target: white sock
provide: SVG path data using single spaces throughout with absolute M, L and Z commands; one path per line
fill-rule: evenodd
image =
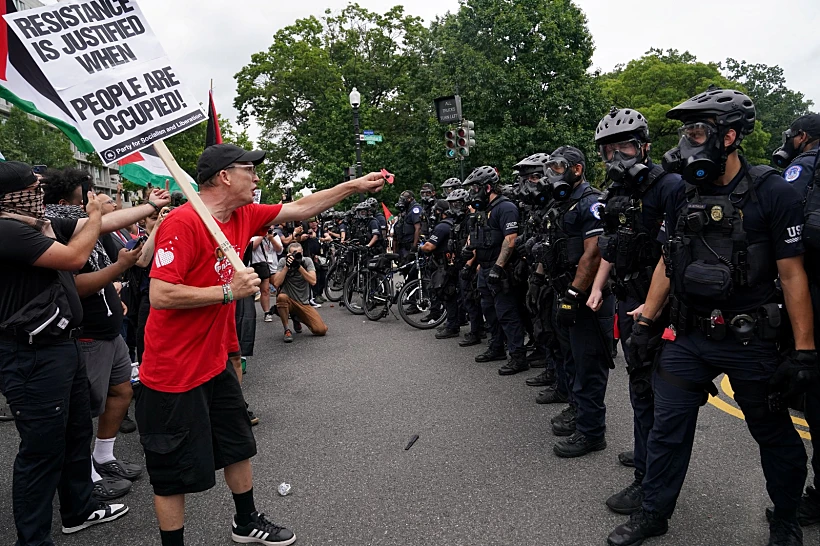
M 102 464 L 115 460 L 113 452 L 114 448 L 115 438 L 105 439 L 96 438 L 93 454 L 93 458 L 97 463 Z
M 91 468 L 91 477 L 92 483 L 95 482 L 102 480 L 102 478 L 98 473 L 92 463 Z

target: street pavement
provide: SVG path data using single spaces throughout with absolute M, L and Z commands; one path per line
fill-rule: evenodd
M 259 453 L 253 460 L 257 509 L 296 532 L 299 545 L 417 546 L 432 544 L 451 546 L 581 546 L 606 544 L 606 534 L 627 518 L 609 512 L 603 501 L 632 481 L 632 470 L 619 465 L 616 454 L 632 447 L 632 425 L 623 360 L 620 355 L 607 392 L 608 449 L 579 459 L 563 460 L 553 455 L 549 421 L 562 407 L 535 405 L 536 390 L 523 383 L 540 369 L 506 378 L 496 375 L 500 363 L 477 364 L 472 359 L 483 347 L 459 348 L 456 339 L 434 340 L 434 331 L 418 331 L 391 316 L 374 323 L 327 303 L 320 311 L 330 328 L 324 339 L 301 333 L 291 345 L 281 343 L 282 324 L 258 321 L 256 353 L 250 360 L 244 386 L 247 400 L 262 422 L 255 429 Z M 769 504 L 756 447 L 741 419 L 708 403 L 701 411 L 692 464 L 667 535 L 644 543 L 649 546 L 766 545 L 769 531 L 763 509 Z M 143 476 L 124 500 L 131 509 L 121 520 L 62 537 L 55 502 L 54 533 L 56 545 L 154 546 L 160 544 L 148 478 Z M 190 545 L 230 545 L 230 523 L 234 504 L 220 475 L 214 490 L 187 498 L 186 543 Z M 0 545 L 14 543 L 10 474 L 18 440 L 13 424 L 1 423 L 0 430 Z M 126 461 L 143 460 L 137 434 L 119 436 L 114 453 Z M 820 525 L 805 529 L 805 545 L 820 546 Z M 292 494 L 282 498 L 276 491 L 281 481 L 292 484 Z M 413 434 L 420 437 L 410 450 L 404 449 Z M 736 406 L 724 391 L 723 406 Z

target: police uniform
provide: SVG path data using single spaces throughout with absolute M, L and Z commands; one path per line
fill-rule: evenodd
M 466 269 L 466 262 L 459 257 L 459 263 L 461 271 L 459 277 L 459 301 L 463 307 L 469 320 L 471 337 L 478 338 L 483 334 L 485 329 L 484 318 L 480 303 L 480 295 L 477 290 L 475 270 L 476 264 L 470 269 Z M 454 231 L 457 242 L 457 250 L 461 250 L 467 246 L 472 224 L 475 218 L 475 213 L 467 213 L 462 221 L 454 226 Z
M 450 218 L 445 218 L 434 227 L 427 241 L 435 247 L 432 254 L 436 268 L 432 275 L 432 285 L 435 292 L 437 301 L 443 303 L 447 314 L 446 329 L 459 331 L 458 294 L 457 278 L 453 275 L 456 271 L 455 266 L 450 264 L 447 255 L 452 253 L 452 242 L 454 221 Z
M 366 238 L 366 242 L 369 243 L 373 236 L 379 237 L 377 241 L 372 248 L 374 252 L 381 253 L 385 251 L 385 241 L 380 223 L 377 218 L 374 217 L 369 219 L 368 224 L 368 234 Z
M 815 172 L 815 164 L 818 154 L 818 149 L 813 149 L 797 156 L 783 172 L 783 178 L 793 186 L 797 190 L 800 195 L 805 195 L 809 184 Z
M 664 242 L 670 286 L 670 320 L 677 338 L 665 345 L 653 379 L 655 420 L 647 442 L 647 472 L 643 482 L 645 511 L 666 519 L 672 514 L 686 474 L 693 444 L 699 407 L 706 402 L 706 390 L 717 393 L 712 381 L 720 373 L 727 373 L 750 431 L 759 445 L 767 489 L 777 509 L 789 514 L 796 511 L 806 476 L 806 453 L 787 412 L 771 412 L 767 406 L 768 382 L 780 362 L 772 317 L 777 315 L 775 280 L 777 276 L 776 261 L 804 254 L 799 229 L 803 222 L 800 195 L 779 176 L 770 172 L 758 177 L 760 166 L 751 171 L 743 158 L 740 173 L 727 185 L 686 186 L 686 202 L 675 220 L 667 220 L 658 240 Z
M 570 327 L 559 323 L 557 317 L 554 325 L 564 359 L 556 362 L 558 381 L 556 387 L 561 394 L 565 394 L 576 410 L 575 431 L 582 433 L 591 443 L 603 439 L 605 432 L 605 416 L 606 408 L 604 401 L 609 371 L 608 365 L 612 341 L 611 337 L 614 312 L 614 297 L 610 295 L 604 297 L 602 305 L 597 314 L 586 306 L 586 301 L 580 302 L 575 323 Z M 558 223 L 552 224 L 549 232 L 551 247 L 561 249 L 549 260 L 551 264 L 545 264 L 557 302 L 574 280 L 577 266 L 584 252 L 584 240 L 602 235 L 604 230 L 601 214 L 603 205 L 599 202 L 600 192 L 584 181 L 573 189 L 567 202 L 558 202 Z M 559 242 L 556 246 L 557 239 L 565 239 L 565 247 Z M 607 340 L 602 339 L 601 332 L 606 332 Z
M 417 202 L 413 201 L 402 215 L 396 227 L 400 228 L 399 239 L 399 254 L 403 259 L 412 249 L 415 231 L 415 225 L 421 223 L 422 210 L 421 206 Z
M 378 222 L 381 230 L 382 236 L 382 240 L 386 242 L 388 230 L 387 221 L 383 213 L 377 213 L 374 217 Z
M 654 270 L 662 255 L 662 246 L 657 240 L 665 217 L 677 218 L 677 209 L 684 200 L 684 184 L 679 174 L 665 173 L 661 167 L 653 165 L 651 161 L 646 163 L 650 171 L 645 183 L 632 190 L 616 183 L 609 188 L 603 200 L 604 206 L 602 210 L 605 227 L 604 234 L 598 237 L 602 258 L 612 264 L 613 291 L 618 301 L 617 314 L 621 342 L 631 378 L 629 385 L 630 399 L 633 410 L 634 452 L 635 479 L 641 481 L 646 472 L 646 442 L 654 420 L 654 404 L 650 386 L 639 369 L 643 363 L 632 362 L 626 344 L 632 332 L 634 318 L 628 314 L 645 302 Z M 662 320 L 657 320 L 658 328 L 663 329 Z M 659 336 L 663 331 L 653 333 Z
M 495 354 L 503 354 L 505 338 L 509 354 L 517 356 L 524 354 L 524 332 L 518 313 L 518 306 L 513 292 L 507 287 L 491 288 L 487 281 L 491 270 L 500 254 L 504 237 L 518 234 L 519 212 L 515 204 L 505 197 L 499 196 L 488 204 L 486 212 L 478 213 L 471 235 L 471 244 L 475 247 L 477 260 L 480 266 L 477 285 L 481 296 L 481 305 L 486 325 L 491 336 L 490 351 Z

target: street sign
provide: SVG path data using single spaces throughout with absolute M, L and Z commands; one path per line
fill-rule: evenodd
M 374 133 L 374 131 L 372 130 L 363 130 L 363 134 L 366 135 L 373 135 Z
M 369 144 L 377 142 L 381 142 L 383 141 L 383 137 L 384 136 L 380 135 L 365 134 L 361 136 L 361 140 L 366 142 Z
M 368 145 L 375 145 L 376 142 L 371 140 L 367 140 L 366 143 Z
M 434 100 L 437 116 L 440 123 L 451 123 L 460 122 L 462 115 L 461 98 L 458 94 L 453 96 L 441 97 Z

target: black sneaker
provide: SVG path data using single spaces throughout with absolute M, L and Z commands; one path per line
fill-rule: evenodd
M 803 534 L 802 529 L 797 521 L 790 521 L 775 517 L 773 517 L 769 523 L 770 527 L 770 536 L 768 546 L 803 546 Z
M 556 455 L 563 458 L 571 458 L 580 457 L 595 451 L 600 451 L 606 448 L 607 444 L 604 436 L 596 440 L 588 439 L 583 433 L 576 431 L 569 437 L 554 444 L 553 450 Z
M 668 530 L 668 523 L 667 519 L 655 514 L 640 509 L 631 515 L 629 521 L 615 528 L 609 536 L 607 542 L 609 546 L 624 546 L 641 545 L 646 538 L 664 535 Z
M 526 385 L 536 387 L 540 387 L 549 386 L 555 384 L 556 380 L 555 375 L 555 371 L 552 369 L 545 369 L 544 371 L 536 376 L 530 378 L 525 381 Z M 532 368 L 533 367 L 531 362 L 530 364 Z
M 262 513 L 255 512 L 251 514 L 251 522 L 247 525 L 238 526 L 234 518 L 232 525 L 232 533 L 231 537 L 234 542 L 245 544 L 261 544 L 271 546 L 286 546 L 294 543 L 296 539 L 295 534 L 289 530 L 272 522 Z
M 634 451 L 628 451 L 619 453 L 618 458 L 619 462 L 624 466 L 629 467 L 635 467 L 635 462 Z
M 118 431 L 125 434 L 129 434 L 134 432 L 138 429 L 136 423 L 132 420 L 128 414 L 126 414 L 121 423 Z
M 480 344 L 481 343 L 481 339 L 479 335 L 476 335 L 469 331 L 464 337 L 464 339 L 457 344 L 461 347 L 467 347 Z
M 446 339 L 458 337 L 460 336 L 460 332 L 457 330 L 452 330 L 444 329 L 444 330 L 436 333 L 435 336 L 436 339 Z
M 613 495 L 606 500 L 606 505 L 614 512 L 625 515 L 630 515 L 638 511 L 641 507 L 644 498 L 644 494 L 641 485 L 641 480 L 636 478 L 631 484 L 621 491 Z
M 302 323 L 295 319 L 293 321 L 293 331 L 298 334 L 301 334 L 303 331 Z
M 549 388 L 545 390 L 540 392 L 536 398 L 536 403 L 541 404 L 566 403 L 568 401 L 568 397 L 559 392 L 556 388 Z
M 98 463 L 92 458 L 93 464 L 100 476 L 117 479 L 124 479 L 133 481 L 139 478 L 143 471 L 143 467 L 139 464 L 131 463 L 115 459 L 105 463 Z
M 481 363 L 486 362 L 507 360 L 506 352 L 503 351 L 497 352 L 491 349 L 489 349 L 475 357 L 475 361 Z
M 516 356 L 510 356 L 509 361 L 498 370 L 498 374 L 504 376 L 513 375 L 530 369 L 530 366 L 524 355 L 520 355 Z
M 129 507 L 123 504 L 110 504 L 100 503 L 96 509 L 83 521 L 70 525 L 63 521 L 62 530 L 62 534 L 72 534 L 97 524 L 109 522 L 117 519 L 128 513 Z
M 133 483 L 129 479 L 119 478 L 103 477 L 100 480 L 93 482 L 92 497 L 99 502 L 107 502 L 124 496 L 130 492 Z

